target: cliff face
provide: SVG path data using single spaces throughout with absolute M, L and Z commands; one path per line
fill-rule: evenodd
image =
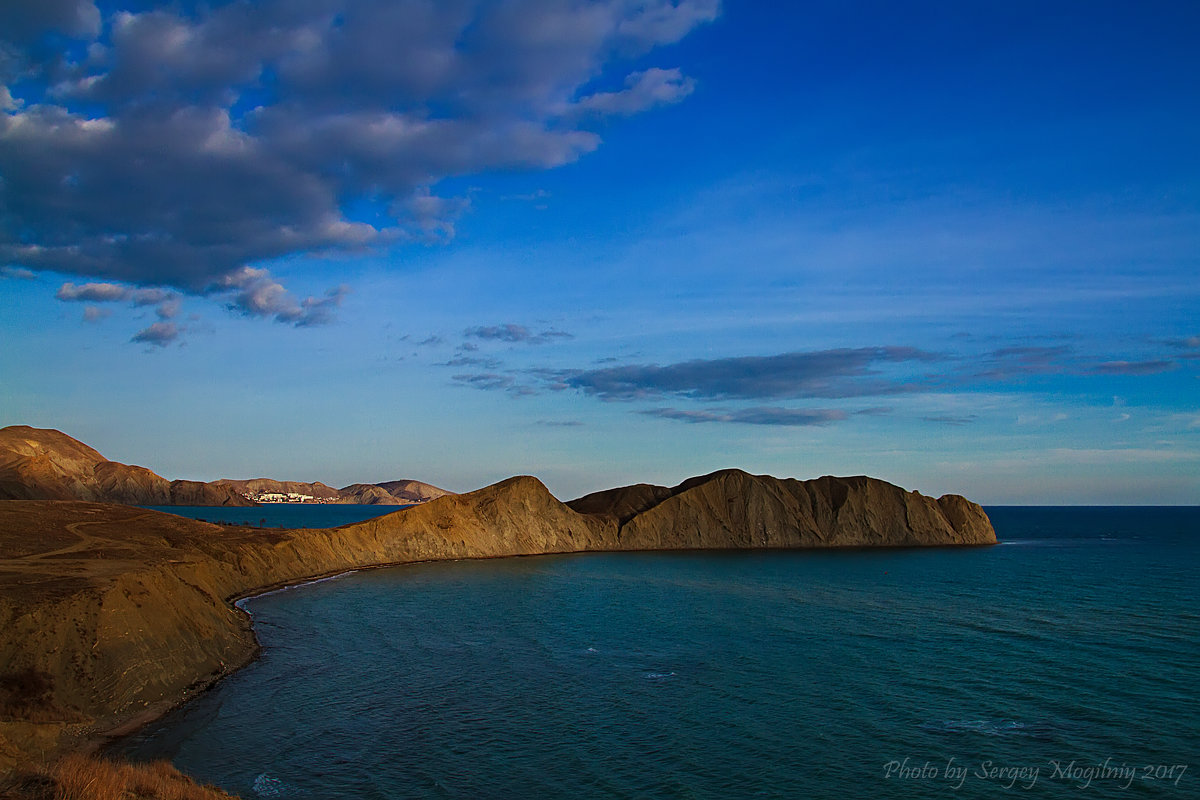
M 188 481 L 170 481 L 144 468 L 107 460 L 99 452 L 56 430 L 34 428 L 27 426 L 10 426 L 0 430 L 0 500 L 21 499 L 49 499 L 111 502 L 135 505 L 160 505 L 183 504 L 244 506 L 254 504 L 229 489 Z
M 558 501 L 535 478 L 517 477 L 466 495 L 449 495 L 403 511 L 336 529 L 291 531 L 223 527 L 141 509 L 80 502 L 16 501 L 0 504 L 0 773 L 40 753 L 59 752 L 92 733 L 157 713 L 249 660 L 257 648 L 247 615 L 228 603 L 230 597 L 306 578 L 363 567 L 412 561 L 645 548 L 953 544 L 996 541 L 980 508 L 958 497 L 933 501 L 882 482 L 859 478 L 781 481 L 728 470 L 671 489 L 635 487 L 582 498 L 574 503 L 584 514 Z
M 689 480 L 673 488 L 639 485 L 589 495 L 567 504 L 577 511 L 605 516 L 619 524 L 618 540 L 621 546 L 633 549 L 740 547 L 817 547 L 994 544 L 995 534 L 982 508 L 954 494 L 935 500 L 879 480 L 865 477 L 827 477 L 806 481 L 752 475 L 738 470 L 726 470 Z

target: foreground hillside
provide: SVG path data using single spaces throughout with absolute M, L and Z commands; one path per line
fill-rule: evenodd
M 79 500 L 147 505 L 189 505 L 244 506 L 254 504 L 228 488 L 192 481 L 170 481 L 145 468 L 108 460 L 97 451 L 57 430 L 32 428 L 28 426 L 11 426 L 0 429 L 0 500 L 25 499 Z
M 0 500 L 76 500 L 143 505 L 251 506 L 259 504 L 252 497 L 267 495 L 299 495 L 321 502 L 375 505 L 403 505 L 421 503 L 451 493 L 426 483 L 412 480 L 391 481 L 377 484 L 356 484 L 338 489 L 319 483 L 288 482 L 263 478 L 248 480 L 225 479 L 211 482 L 180 480 L 170 481 L 145 468 L 108 460 L 96 450 L 57 430 L 18 426 L 0 427 Z
M 60 501 L 13 501 L 0 503 L 0 693 L 0 769 L 14 770 L 43 754 L 64 753 L 101 732 L 138 724 L 253 659 L 257 647 L 248 616 L 229 600 L 270 587 L 356 568 L 415 561 L 630 549 L 894 545 L 988 544 L 996 540 L 983 510 L 961 498 L 929 499 L 877 480 L 827 478 L 799 483 L 726 470 L 671 489 L 632 487 L 582 498 L 569 506 L 558 501 L 534 478 L 520 476 L 469 494 L 443 497 L 413 508 L 342 528 L 294 531 L 225 527 L 125 506 Z

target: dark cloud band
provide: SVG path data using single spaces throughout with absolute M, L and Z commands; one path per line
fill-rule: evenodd
M 917 379 L 888 377 L 883 374 L 882 366 L 904 362 L 930 362 L 942 360 L 940 355 L 909 347 L 870 347 L 690 361 L 667 365 L 628 365 L 559 374 L 561 385 L 607 400 L 631 400 L 667 396 L 676 396 L 702 400 L 838 398 L 865 397 L 904 393 L 922 388 Z

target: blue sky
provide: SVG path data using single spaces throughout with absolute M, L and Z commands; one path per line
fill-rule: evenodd
M 396 3 L 347 1 L 139 4 L 55 0 L 0 12 L 0 423 L 58 427 L 122 462 L 143 464 L 171 478 L 272 477 L 342 484 L 412 477 L 464 491 L 522 472 L 540 476 L 560 498 L 631 482 L 667 483 L 728 466 L 789 477 L 868 473 L 927 493 L 960 492 L 985 503 L 1200 503 L 1200 33 L 1200 9 L 1189 3 L 592 2 Z

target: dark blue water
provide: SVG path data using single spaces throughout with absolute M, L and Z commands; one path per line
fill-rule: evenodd
M 209 522 L 272 528 L 329 528 L 362 521 L 408 508 L 408 505 L 304 504 L 284 504 L 280 503 L 246 507 L 178 506 L 145 506 L 145 508 Z
M 1200 796 L 1199 599 L 1200 509 L 1069 509 L 989 508 L 1003 544 L 990 548 L 823 552 L 599 554 L 415 565 L 361 573 L 249 600 L 264 647 L 263 659 L 121 746 L 131 758 L 168 757 L 188 773 L 250 798 L 458 798 L 993 797 L 1002 795 L 1103 798 Z

